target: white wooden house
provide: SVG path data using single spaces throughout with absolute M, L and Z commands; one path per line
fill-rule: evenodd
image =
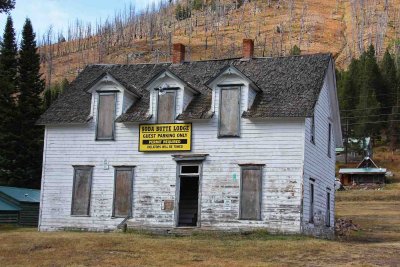
M 160 229 L 166 230 L 181 226 L 236 231 L 263 228 L 271 232 L 300 233 L 329 237 L 333 233 L 334 217 L 335 149 L 342 141 L 335 79 L 334 62 L 330 54 L 321 54 L 268 58 L 253 58 L 253 40 L 243 40 L 243 58 L 189 62 L 184 62 L 185 48 L 180 44 L 174 45 L 173 63 L 118 65 L 91 65 L 86 67 L 52 106 L 43 114 L 38 123 L 45 126 L 43 170 L 39 230 L 44 231 L 70 229 L 81 229 L 101 231 L 116 229 L 122 222 L 133 228 Z

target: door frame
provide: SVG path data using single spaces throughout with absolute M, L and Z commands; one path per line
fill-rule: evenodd
M 198 196 L 197 219 L 197 223 L 195 227 L 201 227 L 201 208 L 202 184 L 202 180 L 203 166 L 202 161 L 184 161 L 180 162 L 177 162 L 176 171 L 176 188 L 175 193 L 174 226 L 177 227 L 181 227 L 183 226 L 179 226 L 179 220 L 180 206 L 179 208 L 180 202 L 180 191 L 181 179 L 183 178 L 198 177 Z M 190 175 L 185 176 L 181 176 L 181 166 L 187 166 L 187 165 L 191 166 L 195 165 L 199 166 L 199 174 L 190 176 Z

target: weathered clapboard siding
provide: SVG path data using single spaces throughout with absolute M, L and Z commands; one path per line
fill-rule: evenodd
M 201 226 L 207 228 L 231 229 L 246 227 L 264 227 L 271 231 L 300 233 L 301 189 L 303 173 L 304 137 L 304 118 L 251 120 L 241 119 L 241 138 L 218 138 L 218 111 L 212 119 L 205 121 L 193 121 L 192 153 L 210 154 L 203 163 L 200 193 L 201 209 Z M 95 141 L 95 133 L 96 111 L 88 125 L 46 126 L 45 152 L 42 193 L 41 230 L 61 229 L 66 227 L 96 230 L 114 229 L 123 219 L 111 219 L 114 187 L 114 166 L 121 165 L 135 166 L 133 186 L 133 213 L 129 223 L 133 225 L 161 227 L 175 227 L 174 211 L 162 211 L 162 201 L 176 199 L 176 163 L 170 155 L 178 153 L 138 153 L 138 124 L 116 124 L 115 141 Z M 262 197 L 261 220 L 239 220 L 240 164 L 264 164 L 262 180 Z M 94 165 L 91 196 L 90 217 L 70 216 L 71 210 L 73 171 L 72 165 Z M 241 89 L 241 111 L 246 110 L 249 102 L 248 83 Z M 179 90 L 177 96 L 177 114 L 182 111 L 183 102 L 183 90 Z M 122 113 L 122 93 L 117 94 L 117 116 Z M 155 116 L 156 108 L 155 93 L 152 94 L 151 110 Z M 214 91 L 214 99 L 219 99 L 219 88 Z M 215 101 L 212 108 L 219 111 L 219 102 Z M 94 110 L 97 109 L 97 97 L 93 97 Z
M 311 129 L 312 119 L 307 117 L 305 126 L 306 134 L 305 141 L 303 195 L 304 193 L 303 206 L 302 226 L 304 233 L 323 236 L 331 236 L 333 232 L 334 222 L 334 204 L 335 190 L 334 186 L 335 180 L 335 137 L 332 127 L 330 153 L 331 157 L 328 157 L 328 141 L 329 123 L 333 124 L 329 90 L 334 90 L 333 84 L 331 68 L 329 68 L 317 103 L 315 109 L 315 145 L 311 141 Z M 310 178 L 315 179 L 314 186 L 314 223 L 309 223 L 310 213 Z M 326 227 L 326 198 L 327 192 L 330 192 L 330 208 L 330 227 Z
M 19 224 L 25 226 L 38 226 L 39 203 L 30 203 L 26 202 L 28 203 L 21 203 L 20 205 L 21 209 L 19 213 Z
M 0 211 L 0 224 L 16 224 L 18 223 L 19 213 L 18 211 Z

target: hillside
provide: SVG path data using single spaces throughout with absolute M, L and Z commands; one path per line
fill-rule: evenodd
M 246 1 L 239 8 L 236 1 L 203 1 L 207 4 L 196 9 L 190 6 L 191 14 L 177 17 L 177 5 L 173 3 L 150 7 L 138 15 L 132 7 L 114 14 L 114 18 L 97 25 L 84 25 L 78 21 L 69 28 L 66 39 L 62 34 L 58 34 L 59 43 L 51 44 L 49 40 L 54 39 L 54 33 L 49 31 L 47 36 L 43 36 L 40 49 L 43 73 L 48 83 L 59 81 L 65 77 L 71 81 L 84 66 L 95 63 L 135 63 L 168 61 L 172 43 L 181 42 L 187 46 L 187 60 L 196 60 L 240 56 L 242 38 L 255 38 L 255 56 L 267 56 L 286 55 L 295 44 L 299 47 L 303 53 L 330 52 L 334 54 L 338 68 L 346 68 L 352 57 L 356 57 L 370 44 L 374 44 L 379 58 L 388 46 L 395 53 L 400 51 L 400 0 L 326 0 L 322 1 L 312 0 L 297 1 L 293 0 L 277 1 L 270 0 Z M 190 1 L 182 2 L 183 7 Z

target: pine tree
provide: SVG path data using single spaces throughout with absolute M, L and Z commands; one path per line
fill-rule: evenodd
M 290 55 L 300 55 L 301 53 L 301 52 L 300 48 L 296 45 L 294 45 L 290 50 Z
M 13 171 L 15 168 L 16 148 L 18 144 L 17 139 L 18 132 L 17 125 L 17 109 L 16 105 L 17 85 L 17 48 L 12 18 L 8 16 L 4 31 L 3 40 L 0 50 L 0 130 L 0 184 L 9 184 L 13 175 Z
M 42 112 L 42 104 L 41 93 L 43 92 L 45 83 L 40 74 L 40 60 L 36 44 L 35 35 L 30 20 L 26 19 L 23 29 L 19 57 L 19 89 L 20 91 L 18 108 L 20 117 L 19 124 L 20 130 L 18 155 L 17 160 L 17 167 L 14 172 L 15 178 L 15 183 L 27 186 L 40 187 L 42 156 L 43 128 L 35 125 L 36 122 Z
M 399 106 L 398 85 L 398 80 L 395 60 L 387 49 L 381 63 L 381 71 L 387 94 L 386 99 L 386 106 L 389 107 L 384 109 L 385 114 L 391 114 L 387 116 L 388 120 L 388 134 L 390 142 L 390 149 L 395 150 L 399 143 L 398 136 L 400 130 L 398 121 L 400 117 L 398 113 L 399 111 L 398 104 Z
M 15 0 L 0 0 L 0 13 L 8 12 L 14 8 L 15 6 Z
M 357 83 L 359 87 L 359 101 L 356 114 L 359 119 L 355 130 L 357 135 L 361 137 L 376 136 L 382 128 L 382 124 L 376 122 L 383 118 L 380 118 L 382 103 L 384 103 L 383 96 L 384 88 L 383 80 L 381 75 L 379 69 L 375 55 L 375 48 L 371 45 L 368 50 L 360 57 L 361 71 L 359 74 Z
M 397 73 L 395 61 L 391 54 L 390 53 L 387 49 L 382 60 L 380 68 L 383 80 L 387 89 L 389 95 L 387 97 L 388 106 L 390 106 L 394 105 L 396 101 L 395 97 L 397 89 Z
M 7 81 L 14 84 L 17 76 L 17 64 L 18 66 L 17 57 L 17 47 L 14 28 L 13 23 L 11 16 L 8 15 L 4 31 L 3 42 L 1 48 L 1 53 L 0 64 L 2 65 L 2 69 L 0 71 L 3 79 L 7 79 Z
M 66 89 L 69 84 L 68 80 L 65 78 L 60 82 L 62 83 L 56 82 L 48 89 L 44 91 L 44 99 L 43 103 L 44 105 L 44 109 L 45 109 L 49 108 L 52 103 L 56 100 L 57 100 L 60 94 Z
M 361 84 L 362 79 L 359 78 L 362 72 L 360 60 L 352 59 L 351 63 L 348 70 L 337 74 L 338 84 L 338 90 L 340 109 L 345 111 L 341 117 L 343 118 L 350 124 L 356 123 L 356 119 L 354 117 L 356 116 L 355 111 L 353 111 L 358 104 L 359 100 Z

